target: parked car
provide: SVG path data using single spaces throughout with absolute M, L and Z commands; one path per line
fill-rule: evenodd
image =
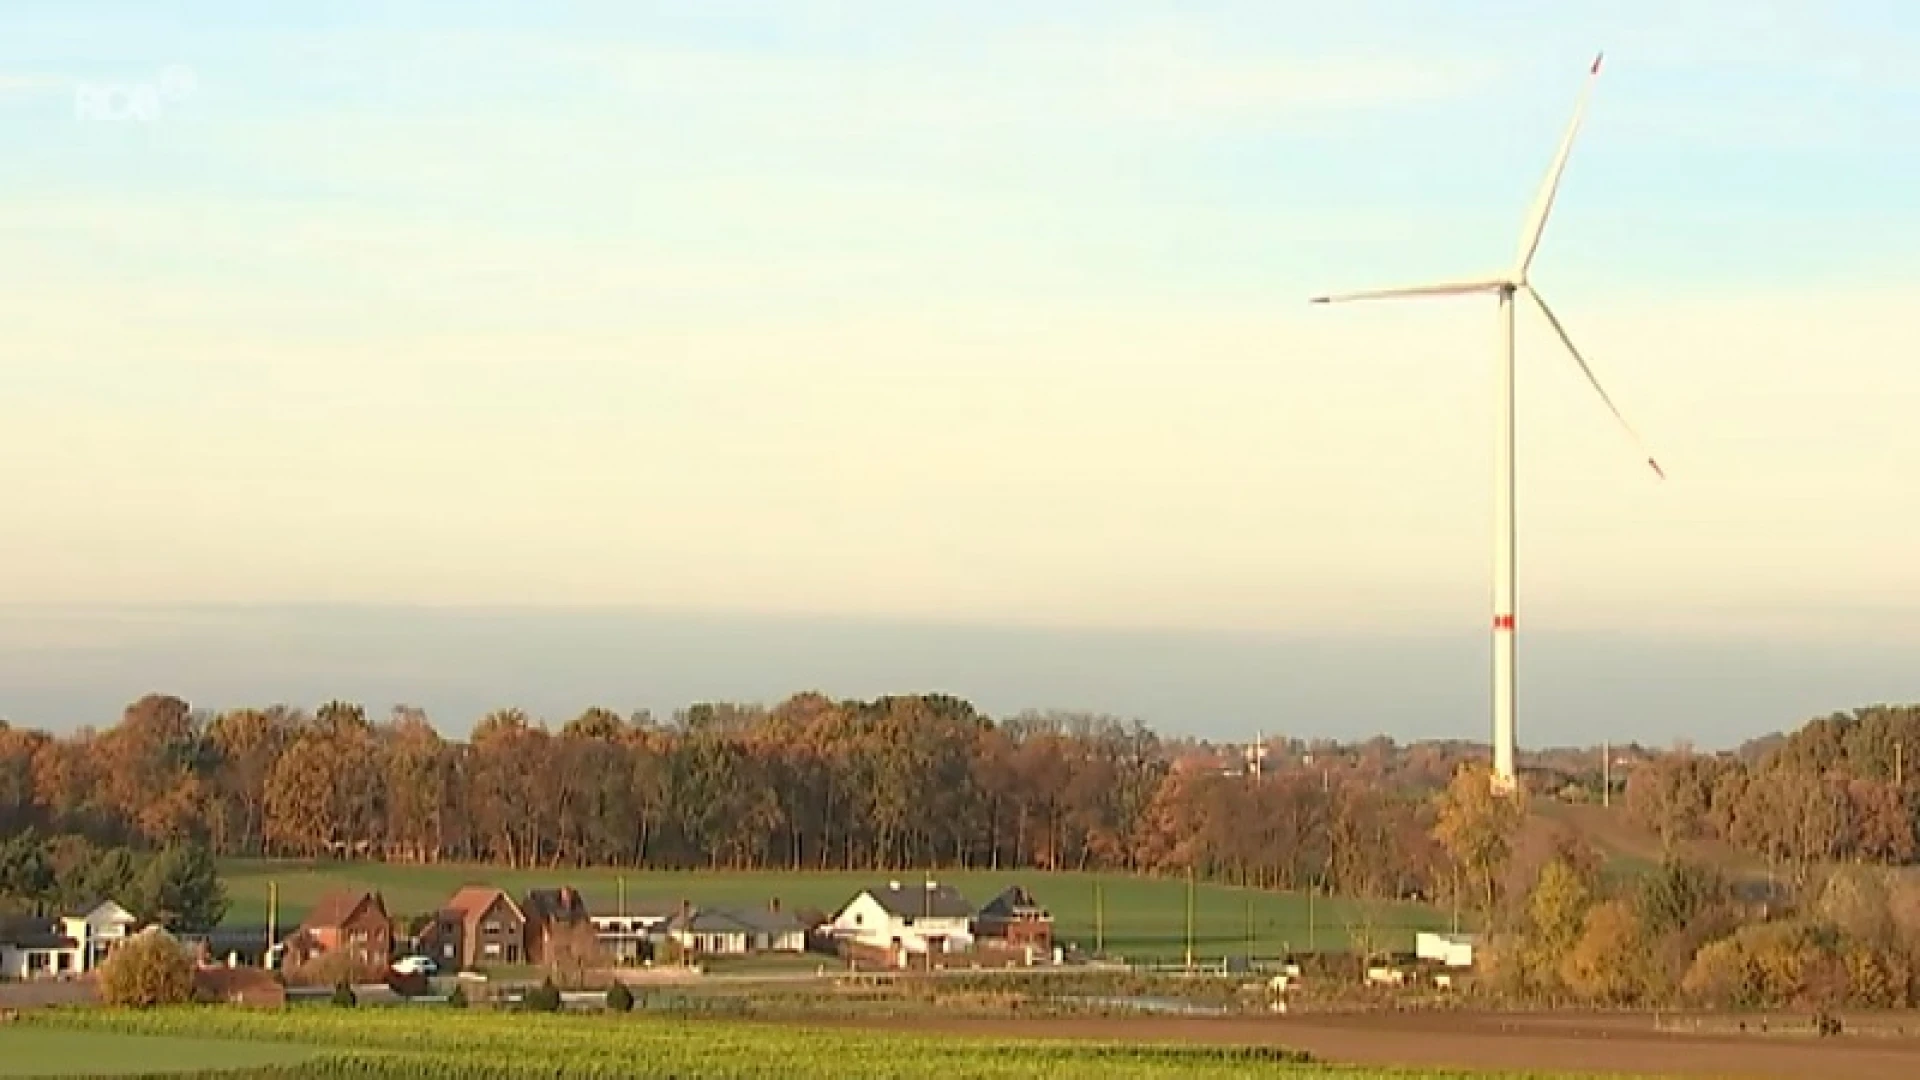
M 420 974 L 429 976 L 437 973 L 438 967 L 436 962 L 430 957 L 418 955 L 411 955 L 400 959 L 392 965 L 393 971 L 405 975 Z

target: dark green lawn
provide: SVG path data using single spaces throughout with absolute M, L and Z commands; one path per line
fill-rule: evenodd
M 222 869 L 232 901 L 228 924 L 263 924 L 270 880 L 279 885 L 279 925 L 294 926 L 323 892 L 340 886 L 377 887 L 396 916 L 434 911 L 459 886 L 469 883 L 493 884 L 521 897 L 530 888 L 573 884 L 596 911 L 616 908 L 621 874 L 614 871 L 510 871 L 483 867 L 245 861 L 230 861 Z M 1129 959 L 1180 959 L 1185 953 L 1187 888 L 1183 879 L 1153 879 L 1114 874 L 979 871 L 938 873 L 936 879 L 957 886 L 976 907 L 1015 882 L 1024 885 L 1054 914 L 1056 938 L 1092 951 L 1096 942 L 1096 885 L 1103 894 L 1105 948 Z M 1254 954 L 1273 956 L 1288 948 L 1345 948 L 1350 927 L 1370 921 L 1391 946 L 1410 948 L 1414 930 L 1444 928 L 1447 916 L 1426 906 L 1381 903 L 1372 905 L 1202 884 L 1195 889 L 1195 960 L 1218 962 L 1224 955 L 1248 952 L 1250 928 Z M 885 884 L 887 875 L 831 872 L 628 872 L 624 874 L 628 905 L 673 906 L 683 899 L 697 905 L 766 906 L 777 900 L 787 910 L 815 908 L 832 914 L 864 886 Z M 897 874 L 902 883 L 922 880 L 916 873 Z
M 297 1062 L 313 1056 L 313 1051 L 301 1047 L 270 1043 L 8 1027 L 0 1027 L 0 1076 L 114 1076 L 252 1068 Z

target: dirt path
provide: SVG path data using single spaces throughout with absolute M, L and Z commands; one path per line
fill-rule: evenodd
M 1648 1075 L 1796 1080 L 1817 1076 L 1855 1080 L 1906 1080 L 1920 1075 L 1920 1037 L 1848 1036 L 1819 1040 L 1798 1035 L 1674 1034 L 1655 1031 L 1647 1017 L 1580 1015 L 1506 1017 L 1495 1014 L 1414 1014 L 1304 1015 L 1247 1018 L 1107 1017 L 1062 1018 L 968 1017 L 844 1020 L 840 1026 L 1001 1037 L 1051 1037 L 1113 1041 L 1283 1045 L 1309 1051 L 1322 1060 L 1335 1063 L 1499 1070 L 1585 1071 Z

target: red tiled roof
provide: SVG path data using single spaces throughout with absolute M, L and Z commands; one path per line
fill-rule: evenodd
M 325 895 L 311 910 L 301 924 L 301 928 L 340 928 L 364 905 L 373 901 L 378 895 L 367 890 L 336 890 Z

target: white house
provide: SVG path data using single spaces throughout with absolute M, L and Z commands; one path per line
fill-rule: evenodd
M 670 938 L 690 953 L 734 955 L 756 952 L 803 952 L 806 946 L 806 933 L 801 923 L 791 915 L 775 910 L 697 908 L 674 916 L 667 924 Z
M 1416 936 L 1416 955 L 1419 959 L 1435 961 L 1449 968 L 1472 968 L 1476 939 L 1474 935 L 1419 932 Z
M 77 943 L 83 958 L 83 970 L 91 970 L 98 967 L 112 950 L 131 935 L 140 922 L 137 918 L 114 901 L 104 900 L 82 914 L 65 916 L 60 920 L 62 933 Z
M 601 950 L 618 963 L 627 964 L 637 963 L 651 955 L 653 947 L 668 934 L 667 925 L 678 911 L 670 908 L 643 908 L 616 914 L 594 913 L 589 915 Z
M 78 941 L 63 934 L 58 920 L 17 917 L 0 918 L 0 979 L 16 980 L 75 976 L 85 971 L 85 954 Z
M 950 953 L 971 949 L 973 906 L 953 887 L 930 882 L 906 884 L 894 880 L 883 887 L 865 889 L 842 908 L 829 925 L 834 937 L 871 947 L 898 951 L 903 954 Z

